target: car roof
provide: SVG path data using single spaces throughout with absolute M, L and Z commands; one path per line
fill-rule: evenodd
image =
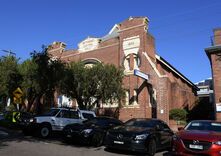
M 113 117 L 105 116 L 98 116 L 94 118 L 101 119 L 112 119 L 119 120 L 120 122 L 120 120 Z
M 193 120 L 190 122 L 212 122 L 221 123 L 220 121 L 210 120 Z
M 85 113 L 94 113 L 94 111 L 86 110 L 79 110 L 78 108 L 78 111 Z
M 138 120 L 143 121 L 141 120 L 146 121 L 162 121 L 162 120 L 154 118 L 133 118 L 131 119 L 130 119 L 127 121 L 132 120 Z
M 84 112 L 93 112 L 95 111 L 85 110 L 75 109 L 71 108 L 57 107 L 53 107 L 50 109 L 54 109 L 65 110 L 77 111 Z

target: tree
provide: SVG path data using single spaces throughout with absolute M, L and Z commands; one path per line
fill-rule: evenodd
M 54 101 L 54 94 L 56 90 L 59 86 L 63 78 L 64 73 L 65 69 L 65 65 L 64 63 L 57 59 L 52 59 L 50 55 L 47 53 L 47 49 L 45 48 L 40 52 L 34 51 L 31 55 L 31 59 L 23 62 L 20 67 L 20 72 L 22 73 L 23 77 L 23 81 L 22 85 L 25 91 L 25 94 L 28 100 L 28 112 L 33 104 L 34 104 L 35 108 L 34 108 L 37 113 L 41 113 L 43 104 L 45 105 L 43 106 L 53 107 L 55 102 Z
M 116 102 L 120 103 L 121 100 L 124 95 L 124 90 L 122 87 L 123 72 L 122 70 L 117 68 L 113 65 L 103 65 L 102 63 L 98 63 L 94 65 L 91 67 L 85 67 L 84 63 L 80 62 L 74 62 L 67 66 L 67 68 L 66 77 L 62 87 L 61 92 L 77 100 L 78 104 L 81 109 L 91 109 L 97 104 L 101 102 L 106 103 L 111 103 Z
M 181 120 L 186 121 L 186 117 L 188 113 L 187 112 L 185 109 L 175 108 L 176 109 L 171 109 L 169 112 L 169 118 L 177 121 Z
M 0 97 L 4 99 L 3 102 L 5 105 L 7 98 L 9 98 L 13 99 L 13 95 L 12 94 L 15 89 L 20 86 L 20 85 L 22 81 L 22 77 L 18 70 L 18 65 L 19 59 L 13 56 L 9 56 L 5 57 L 1 57 L 0 60 L 0 93 Z

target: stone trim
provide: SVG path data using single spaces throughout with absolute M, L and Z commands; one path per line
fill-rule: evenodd
M 123 31 L 131 30 L 132 29 L 144 26 L 146 26 L 146 24 L 142 24 L 138 25 L 131 27 L 123 29 L 118 31 L 119 33 Z
M 107 48 L 114 46 L 119 45 L 119 43 L 115 43 L 117 44 L 113 44 L 108 46 L 98 48 L 95 50 L 91 50 L 94 51 Z M 61 58 L 65 58 L 77 55 L 81 54 L 80 53 L 76 53 L 74 54 L 70 54 L 65 56 L 61 56 Z M 90 51 L 85 51 L 87 52 L 83 52 L 85 53 L 92 52 Z
M 163 77 L 169 77 L 166 75 L 161 75 L 158 69 L 157 69 L 155 64 L 147 54 L 146 52 L 142 52 L 142 53 L 150 64 L 158 76 L 158 77 L 162 78 Z

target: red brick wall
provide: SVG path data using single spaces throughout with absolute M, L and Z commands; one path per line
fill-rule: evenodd
M 213 80 L 214 86 L 215 104 L 216 105 L 217 103 L 221 103 L 221 46 L 221 28 L 217 28 L 219 29 L 214 29 L 214 41 L 215 41 L 213 46 L 207 49 L 206 50 L 207 53 L 210 59 L 212 71 Z M 220 121 L 221 121 L 221 112 L 216 112 L 216 119 Z
M 215 104 L 217 103 L 221 103 L 221 60 L 219 60 L 217 54 L 216 56 L 217 52 L 216 54 L 211 54 L 212 69 L 213 77 L 214 86 L 215 100 Z M 217 113 L 217 120 L 221 121 L 221 113 Z M 220 52 L 219 54 L 221 54 L 221 49 Z

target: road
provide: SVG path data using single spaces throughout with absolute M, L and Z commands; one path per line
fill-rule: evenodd
M 104 146 L 96 148 L 92 147 L 83 146 L 77 145 L 72 145 L 64 143 L 62 141 L 61 137 L 57 135 L 51 138 L 46 140 L 35 137 L 29 136 L 25 136 L 19 131 L 11 131 L 6 129 L 2 129 L 0 126 L 0 156 L 54 156 L 106 156 L 123 156 L 128 155 L 133 156 L 138 155 L 142 156 L 142 154 L 133 153 L 129 152 L 117 151 L 111 151 L 107 150 Z M 155 155 L 158 156 L 169 156 L 168 152 L 159 152 Z

